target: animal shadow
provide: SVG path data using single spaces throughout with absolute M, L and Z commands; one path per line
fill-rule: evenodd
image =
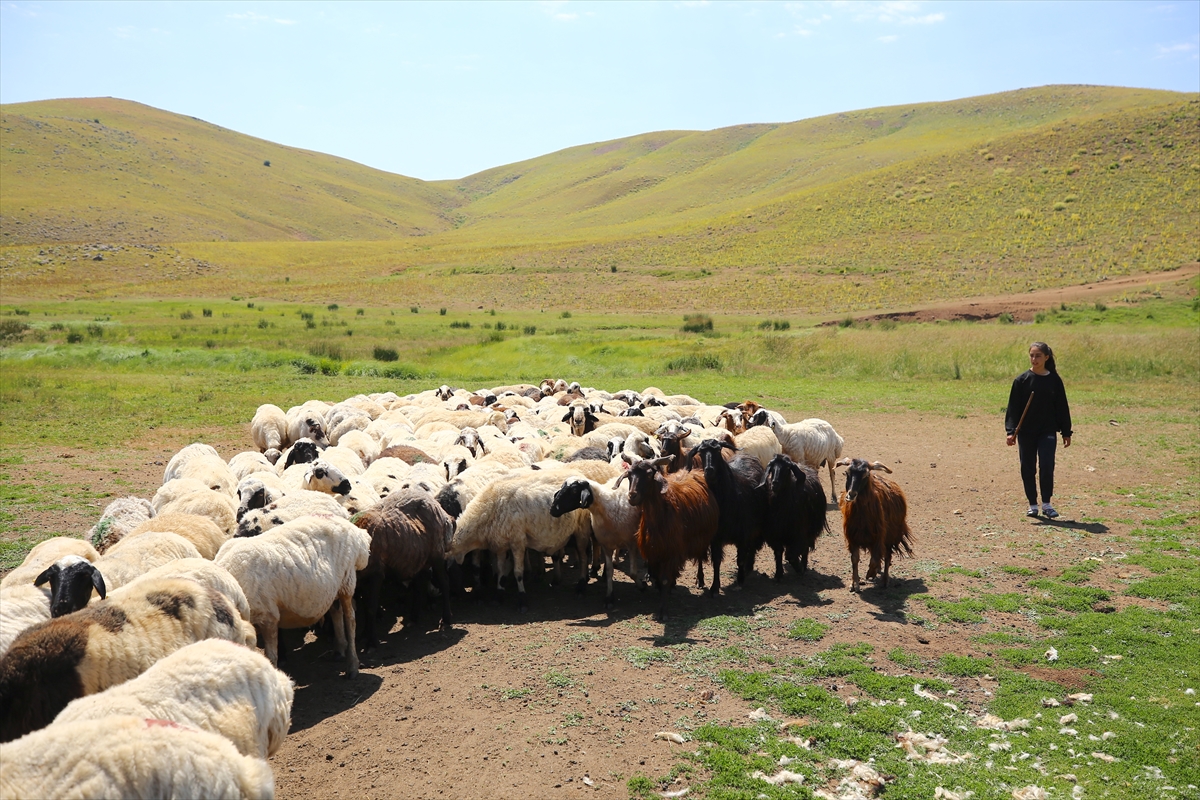
M 928 588 L 923 578 L 902 578 L 892 575 L 889 579 L 889 586 L 885 589 L 880 585 L 863 580 L 860 596 L 863 601 L 875 606 L 878 611 L 871 611 L 872 616 L 882 621 L 894 622 L 898 621 L 902 624 L 910 624 L 904 609 L 910 596 L 927 592 Z
M 1064 528 L 1082 531 L 1093 534 L 1103 534 L 1109 532 L 1109 527 L 1100 523 L 1084 523 L 1071 520 L 1065 520 L 1061 519 L 1049 520 L 1040 517 L 1033 523 L 1035 527 L 1044 528 Z
M 335 716 L 370 698 L 382 685 L 383 677 L 361 671 L 354 679 L 348 681 L 340 677 L 340 670 L 335 669 L 328 661 L 315 664 L 305 664 L 290 673 L 296 683 L 295 694 L 292 710 L 292 733 L 315 726 L 327 718 Z

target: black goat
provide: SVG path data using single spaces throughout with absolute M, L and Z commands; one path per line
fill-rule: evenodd
M 687 455 L 689 471 L 695 467 L 693 460 L 698 457 L 704 471 L 706 483 L 720 510 L 717 533 L 712 541 L 710 554 L 713 567 L 713 578 L 709 594 L 714 597 L 720 593 L 720 567 L 725 545 L 734 545 L 737 550 L 737 585 L 743 585 L 747 574 L 752 571 L 755 556 L 762 543 L 763 502 L 757 488 L 762 481 L 764 470 L 757 458 L 746 454 L 733 454 L 727 461 L 726 450 L 736 453 L 736 446 L 726 441 L 708 439 L 691 449 Z M 702 571 L 697 574 L 702 581 Z
M 796 574 L 802 574 L 807 568 L 809 553 L 815 549 L 816 540 L 822 531 L 828 531 L 827 510 L 823 489 L 815 470 L 810 467 L 798 465 L 785 454 L 776 454 L 767 465 L 763 480 L 758 489 L 765 502 L 765 514 L 763 528 L 766 542 L 775 553 L 775 581 L 782 581 L 784 553 Z

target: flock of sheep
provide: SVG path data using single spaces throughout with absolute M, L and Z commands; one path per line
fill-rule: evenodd
M 825 492 L 817 470 L 827 466 L 834 500 L 834 467 L 849 467 L 840 507 L 857 592 L 859 551 L 871 553 L 867 579 L 880 575 L 886 587 L 891 557 L 912 550 L 904 496 L 881 464 L 842 458 L 843 440 L 829 423 L 815 418 L 793 423 L 751 401 L 715 406 L 655 389 L 610 393 L 559 380 L 473 391 L 443 387 L 413 395 L 360 395 L 335 404 L 313 401 L 287 410 L 261 405 L 249 426 L 254 448 L 225 461 L 208 444 L 190 444 L 173 457 L 152 500 L 124 497 L 110 504 L 86 539 L 62 537 L 41 542 L 0 584 L 0 798 L 40 796 L 271 796 L 274 779 L 265 759 L 279 747 L 289 726 L 293 683 L 278 669 L 280 629 L 311 627 L 327 617 L 350 678 L 358 673 L 357 623 L 362 620 L 364 645 L 374 646 L 381 593 L 389 582 L 411 583 L 414 603 L 427 594 L 426 579 L 436 578 L 444 628 L 452 625 L 451 595 L 502 590 L 508 576 L 524 611 L 526 568 L 542 569 L 548 556 L 560 577 L 565 553 L 572 552 L 580 591 L 603 566 L 606 609 L 614 604 L 613 569 L 620 556 L 639 587 L 649 578 L 660 593 L 659 619 L 668 617 L 667 599 L 688 561 L 696 561 L 698 585 L 705 588 L 704 561 L 713 565 L 709 593 L 719 595 L 723 551 L 735 547 L 738 583 L 745 581 L 763 544 L 774 550 L 776 580 L 782 580 L 784 559 L 800 574 L 820 532 L 827 529 Z

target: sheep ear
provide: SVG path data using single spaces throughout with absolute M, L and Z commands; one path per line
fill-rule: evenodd
M 798 482 L 803 483 L 805 480 L 805 476 L 803 471 L 799 465 L 792 462 L 790 468 L 795 477 Z
M 665 495 L 669 490 L 669 485 L 665 478 L 664 479 L 660 473 L 656 473 L 656 478 L 659 482 L 661 487 L 659 493 Z
M 104 579 L 99 570 L 92 568 L 91 573 L 92 583 L 102 600 L 106 598 L 106 588 Z
M 58 573 L 59 569 L 58 564 L 53 564 L 38 575 L 34 582 L 34 586 L 40 586 L 52 580 L 53 577 Z
M 689 450 L 686 456 L 686 461 L 690 468 L 691 465 L 701 446 L 697 445 Z
M 568 410 L 566 414 L 562 417 L 562 422 L 566 422 L 573 416 L 573 411 Z
M 848 466 L 852 463 L 852 459 L 845 457 L 835 462 L 835 468 L 843 467 Z
M 593 503 L 594 498 L 590 487 L 585 486 L 581 489 L 580 496 L 580 503 L 582 507 L 587 508 Z
M 881 462 L 876 461 L 871 464 L 869 468 L 872 470 L 882 470 L 890 474 L 892 473 L 892 470 Z
M 736 444 L 726 439 L 721 440 L 721 446 L 726 449 L 737 450 Z

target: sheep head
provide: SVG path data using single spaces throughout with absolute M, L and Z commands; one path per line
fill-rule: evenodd
M 550 510 L 551 516 L 557 518 L 576 510 L 590 507 L 594 501 L 594 496 L 588 480 L 579 478 L 568 478 L 553 497 Z
M 675 458 L 671 455 L 651 460 L 642 460 L 632 465 L 622 477 L 628 477 L 630 485 L 629 494 L 629 501 L 631 505 L 636 506 L 642 505 L 647 498 L 649 492 L 653 491 L 653 487 L 657 487 L 659 494 L 665 494 L 668 490 L 668 483 L 660 468 L 668 464 Z
M 347 477 L 337 468 L 325 461 L 319 459 L 313 462 L 303 476 L 302 488 L 329 494 L 348 495 L 351 490 L 351 484 Z
M 845 501 L 852 504 L 859 494 L 869 490 L 870 484 L 870 471 L 881 470 L 891 473 L 891 469 L 878 461 L 869 463 L 862 459 L 842 458 L 834 465 L 838 467 L 847 466 L 846 481 Z
M 99 593 L 101 600 L 106 598 L 106 589 L 103 577 L 93 564 L 79 555 L 67 555 L 60 559 L 37 576 L 33 584 L 37 587 L 49 582 L 51 617 L 59 617 L 87 607 L 93 588 Z

